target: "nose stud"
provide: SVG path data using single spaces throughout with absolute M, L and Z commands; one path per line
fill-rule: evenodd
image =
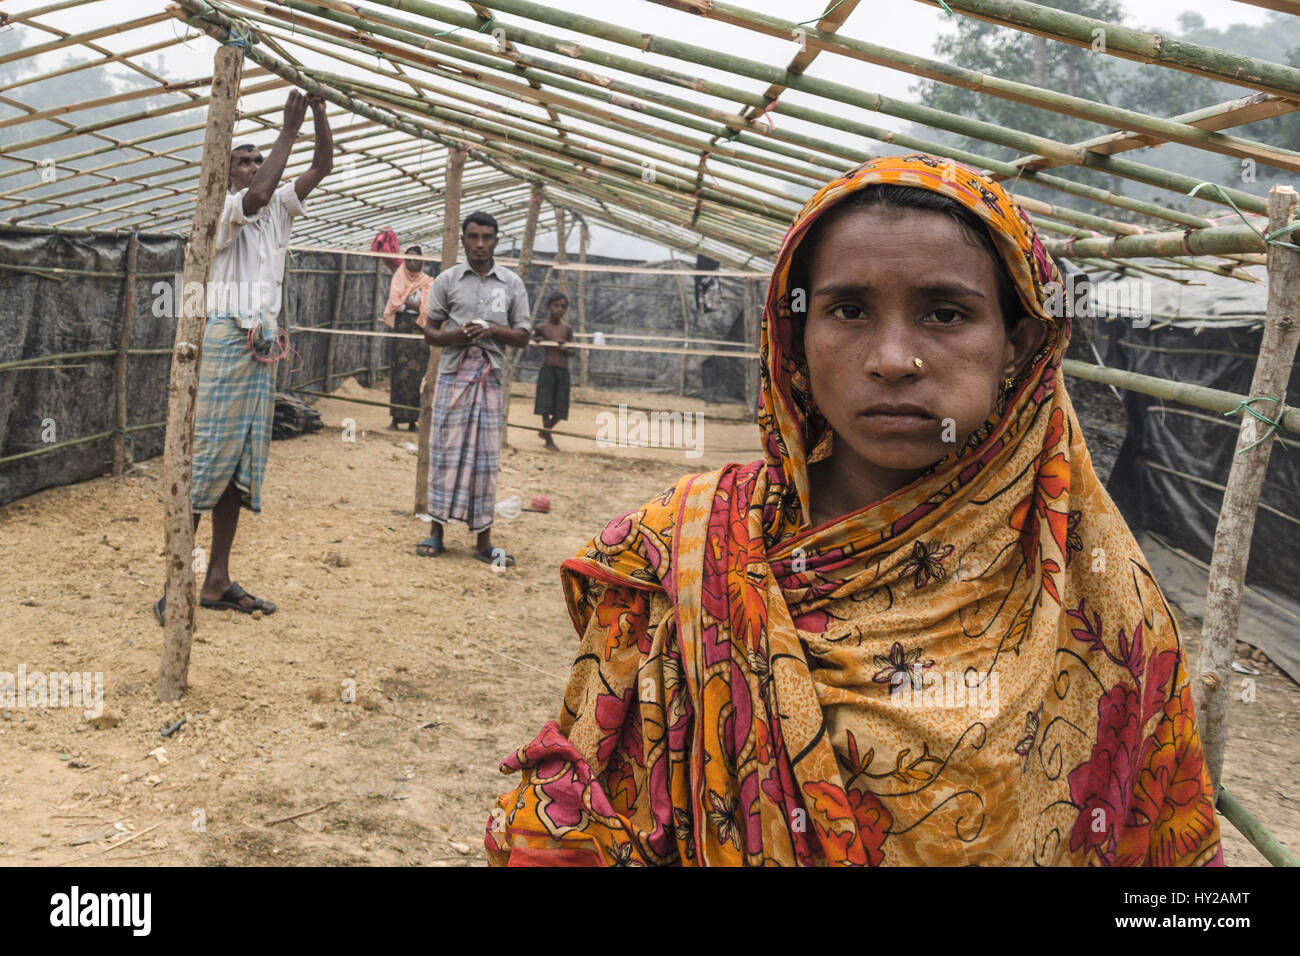
M 916 368 L 920 369 L 924 367 L 924 361 L 919 357 L 913 357 L 913 363 Z

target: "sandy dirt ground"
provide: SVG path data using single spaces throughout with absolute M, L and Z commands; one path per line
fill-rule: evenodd
M 278 613 L 262 618 L 200 609 L 187 695 L 180 703 L 160 704 L 154 693 L 163 634 L 149 608 L 162 589 L 160 458 L 140 463 L 129 474 L 41 492 L 0 510 L 0 670 L 103 672 L 104 710 L 93 722 L 72 708 L 0 710 L 0 864 L 175 865 L 483 865 L 486 810 L 513 779 L 498 774 L 497 763 L 556 716 L 576 641 L 558 590 L 558 565 L 613 516 L 650 498 L 683 474 L 757 456 L 757 434 L 742 408 L 672 400 L 670 407 L 705 412 L 703 455 L 689 460 L 680 448 L 597 449 L 590 440 L 559 435 L 560 454 L 544 452 L 537 434 L 512 427 L 499 481 L 499 497 L 548 495 L 553 510 L 498 519 L 495 537 L 519 562 L 502 574 L 471 558 L 472 537 L 462 525 L 448 529 L 446 555 L 426 560 L 413 549 L 428 527 L 413 516 L 414 434 L 389 430 L 386 410 L 325 399 L 318 404 L 327 426 L 316 434 L 273 444 L 262 515 L 242 519 L 231 574 L 251 591 L 278 602 Z M 1300 769 L 1294 750 L 1300 723 L 1300 689 L 1265 663 L 1255 703 L 1234 702 L 1226 776 L 1230 789 L 1294 851 L 1300 846 Z M 1231 865 L 1260 865 L 1261 855 L 1225 823 L 1225 857 Z M 577 405 L 560 430 L 594 436 L 599 407 Z M 663 396 L 600 393 L 600 401 L 663 409 Z M 514 399 L 511 424 L 536 425 L 529 398 Z M 387 400 L 349 381 L 337 394 Z M 353 419 L 356 441 L 343 442 L 343 420 Z M 160 730 L 183 718 L 186 722 L 169 737 Z M 206 521 L 197 544 L 209 544 Z

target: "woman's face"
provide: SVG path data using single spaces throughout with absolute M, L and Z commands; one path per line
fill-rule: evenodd
M 998 264 L 947 215 L 929 210 L 887 210 L 853 207 L 827 215 L 809 263 L 804 346 L 816 404 L 836 434 L 833 456 L 849 455 L 855 471 L 870 473 L 877 482 L 897 489 L 949 453 L 990 415 L 1004 380 L 1014 373 L 1043 335 L 1042 324 L 1028 318 L 1008 332 L 999 303 Z

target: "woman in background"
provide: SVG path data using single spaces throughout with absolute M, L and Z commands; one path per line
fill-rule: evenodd
M 434 277 L 423 271 L 423 262 L 417 259 L 406 258 L 402 267 L 394 273 L 382 319 L 389 328 L 398 333 L 415 333 L 423 330 L 426 321 L 424 305 Z M 430 347 L 421 339 L 392 340 L 390 367 L 390 402 L 395 405 L 406 405 L 418 409 L 420 402 L 420 384 L 426 372 Z M 418 429 L 418 411 L 393 409 L 391 428 L 398 429 L 401 423 L 407 423 L 409 431 Z M 422 255 L 421 246 L 413 245 L 404 250 L 407 256 Z
M 1027 218 L 999 185 L 962 165 L 917 154 L 871 161 L 819 190 L 787 233 L 769 289 L 760 344 L 762 460 L 685 478 L 645 505 L 616 518 L 563 567 L 565 599 L 581 640 L 559 719 L 501 764 L 523 780 L 499 800 L 487 823 L 486 845 L 493 863 L 515 865 L 1216 865 L 1222 862 L 1213 796 L 1192 711 L 1188 667 L 1173 616 L 1123 519 L 1096 478 L 1059 369 L 1070 331 L 1057 270 Z

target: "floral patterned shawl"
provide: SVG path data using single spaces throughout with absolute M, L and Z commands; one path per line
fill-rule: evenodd
M 618 517 L 563 567 L 565 598 L 581 640 L 561 714 L 500 766 L 523 781 L 499 800 L 488 821 L 486 844 L 493 863 L 516 865 L 880 865 L 1221 865 L 1218 825 L 1189 693 L 1189 674 L 1174 617 L 1122 517 L 1096 477 L 1060 373 L 1070 323 L 1045 307 L 1058 273 L 1027 218 L 1000 186 L 963 166 L 920 154 L 875 160 L 826 185 L 807 203 L 784 240 L 766 303 L 761 344 L 763 460 L 684 479 L 642 507 Z M 917 186 L 953 197 L 985 222 L 1026 309 L 1047 326 L 1047 338 L 1002 409 L 917 481 L 863 510 L 811 528 L 807 464 L 828 456 L 832 434 L 811 400 L 807 372 L 793 349 L 787 278 L 793 251 L 819 216 L 854 191 L 878 182 Z

